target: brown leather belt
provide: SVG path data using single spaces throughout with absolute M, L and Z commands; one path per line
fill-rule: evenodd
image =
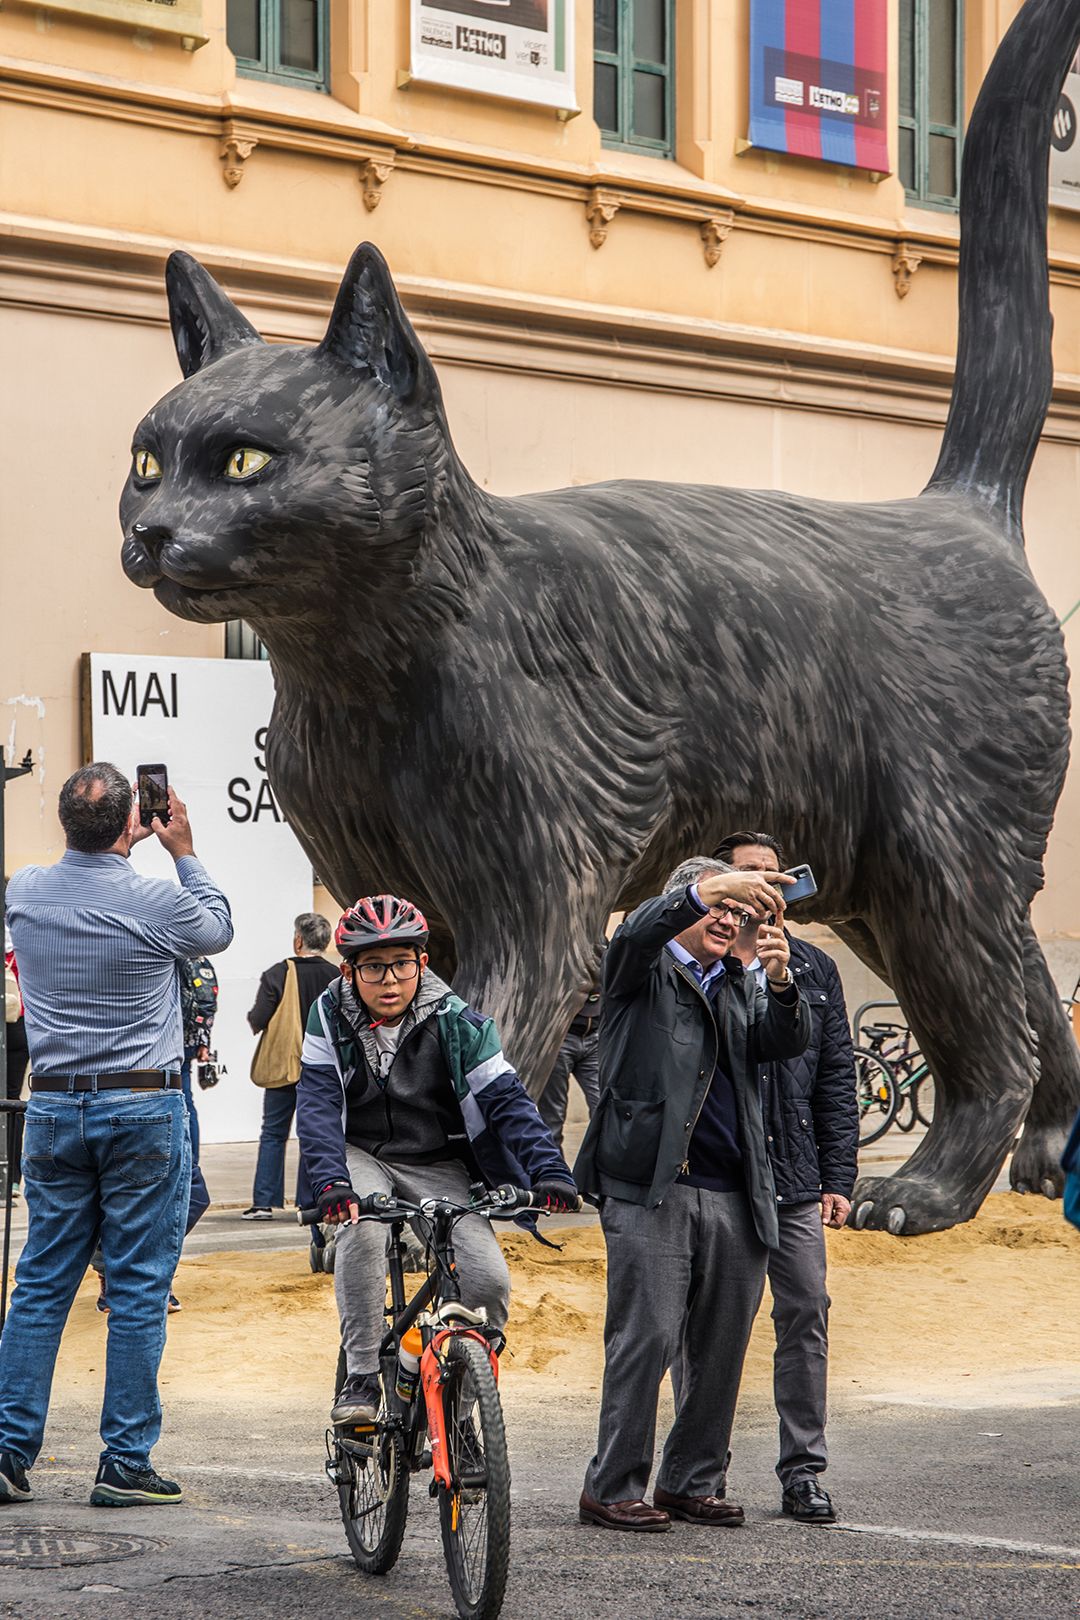
M 94 1075 L 31 1077 L 31 1092 L 88 1092 L 112 1089 L 158 1090 L 181 1090 L 182 1082 L 179 1073 L 154 1069 L 147 1069 Z

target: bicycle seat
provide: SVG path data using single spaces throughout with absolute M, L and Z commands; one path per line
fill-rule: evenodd
M 893 1038 L 908 1032 L 905 1025 L 875 1024 L 863 1026 L 860 1032 L 860 1037 L 879 1041 Z

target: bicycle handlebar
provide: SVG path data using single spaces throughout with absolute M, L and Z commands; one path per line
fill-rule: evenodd
M 506 1184 L 495 1189 L 484 1200 L 464 1206 L 445 1199 L 431 1200 L 424 1204 L 403 1202 L 382 1194 L 368 1194 L 355 1200 L 361 1220 L 372 1220 L 388 1223 L 427 1215 L 440 1208 L 461 1217 L 471 1214 L 478 1214 L 485 1218 L 512 1219 L 521 1211 L 536 1207 L 539 1213 L 549 1213 L 545 1206 L 534 1206 L 532 1192 Z M 301 1226 L 317 1225 L 323 1219 L 321 1207 L 297 1208 L 296 1219 Z

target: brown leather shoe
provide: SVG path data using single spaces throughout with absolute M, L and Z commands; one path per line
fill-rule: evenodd
M 736 1503 L 714 1495 L 702 1497 L 679 1497 L 656 1487 L 654 1491 L 654 1502 L 657 1508 L 663 1509 L 670 1517 L 694 1523 L 715 1527 L 742 1527 L 745 1522 L 744 1510 Z
M 579 1522 L 616 1530 L 657 1533 L 669 1530 L 671 1522 L 668 1513 L 639 1499 L 606 1504 L 596 1501 L 583 1492 L 579 1504 Z

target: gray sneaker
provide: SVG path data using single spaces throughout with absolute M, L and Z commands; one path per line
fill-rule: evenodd
M 331 1413 L 331 1424 L 348 1426 L 374 1423 L 381 1400 L 381 1388 L 378 1375 L 374 1373 L 363 1375 L 349 1375 L 337 1397 Z
M 0 1503 L 32 1499 L 33 1494 L 28 1481 L 26 1469 L 19 1458 L 9 1452 L 0 1452 Z

